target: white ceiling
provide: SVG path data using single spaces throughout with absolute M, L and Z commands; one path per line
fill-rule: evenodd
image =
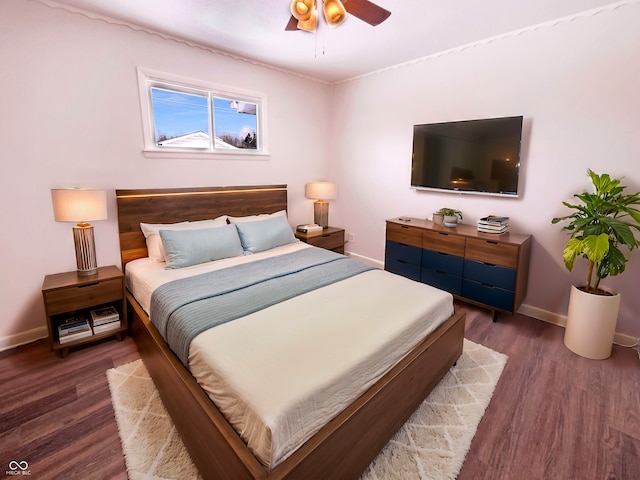
M 61 4 L 140 26 L 313 78 L 332 83 L 532 26 L 545 23 L 614 3 L 610 0 L 467 0 L 373 0 L 378 5 L 392 12 L 391 16 L 375 28 L 351 16 L 341 25 L 330 30 L 321 18 L 317 33 L 284 30 L 290 16 L 288 0 L 56 0 Z

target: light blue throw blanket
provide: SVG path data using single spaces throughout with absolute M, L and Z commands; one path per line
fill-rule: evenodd
M 334 252 L 318 248 L 308 248 L 299 251 L 243 264 L 237 266 L 169 282 L 156 289 L 151 296 L 150 317 L 152 322 L 180 360 L 187 366 L 190 342 L 199 334 L 215 326 L 255 312 L 275 304 L 313 290 L 356 275 L 373 268 Z

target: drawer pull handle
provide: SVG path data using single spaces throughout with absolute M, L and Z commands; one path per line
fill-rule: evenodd
M 497 241 L 491 240 L 486 240 L 487 243 L 497 245 L 498 243 Z
M 403 225 L 399 226 L 404 229 L 408 229 L 409 227 L 410 226 Z
M 98 282 L 92 282 L 94 283 L 89 283 L 81 285 L 80 285 L 76 288 L 84 288 L 98 285 L 100 283 Z
M 447 235 L 450 235 L 446 232 L 437 232 L 441 235 L 449 236 Z
M 402 260 L 398 260 L 397 259 L 398 263 L 404 264 L 406 264 L 409 262 Z

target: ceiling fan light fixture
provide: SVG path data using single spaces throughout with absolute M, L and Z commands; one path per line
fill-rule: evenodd
M 343 4 L 340 0 L 323 0 L 323 11 L 325 19 L 329 27 L 333 28 L 341 24 L 345 20 L 347 16 L 347 12 Z
M 387 20 L 392 13 L 369 0 L 322 0 L 322 8 L 326 23 L 330 28 L 342 24 L 348 15 L 353 16 L 372 26 L 376 26 Z M 285 28 L 285 31 L 289 31 L 306 30 L 311 32 L 315 32 L 318 20 L 311 17 L 315 14 L 317 18 L 317 4 L 320 0 L 293 0 L 290 4 L 291 15 Z
M 317 27 L 317 17 L 318 19 L 317 10 L 313 8 L 309 17 L 305 20 L 298 20 L 297 27 L 298 29 L 310 32 L 315 32 Z
M 312 15 L 315 10 L 315 0 L 293 0 L 290 6 L 290 10 L 292 15 L 299 21 L 305 21 L 309 19 Z

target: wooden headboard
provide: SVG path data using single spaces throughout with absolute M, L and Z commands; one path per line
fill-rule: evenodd
M 287 185 L 262 185 L 257 186 L 206 187 L 196 188 L 116 190 L 119 236 L 122 266 L 122 270 L 129 261 L 147 256 L 147 251 L 145 238 L 140 228 L 140 223 L 173 223 L 181 221 L 191 221 L 212 219 L 222 215 L 241 216 L 269 213 L 287 209 Z

